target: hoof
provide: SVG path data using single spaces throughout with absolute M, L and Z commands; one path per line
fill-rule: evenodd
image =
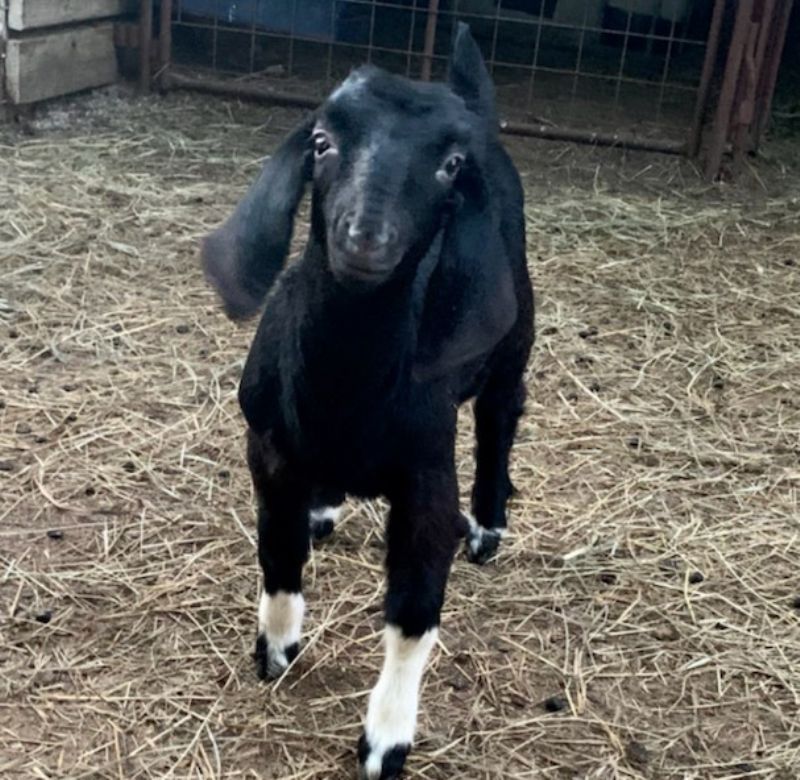
M 332 519 L 324 518 L 326 519 L 312 519 L 310 523 L 310 530 L 312 538 L 316 542 L 322 541 L 332 535 L 335 525 Z
M 487 529 L 477 525 L 473 525 L 470 530 L 466 540 L 466 547 L 467 557 L 469 561 L 478 565 L 483 565 L 492 558 L 496 553 L 503 535 L 503 529 Z
M 265 635 L 260 634 L 257 638 L 253 656 L 256 666 L 257 675 L 262 680 L 273 680 L 281 676 L 299 653 L 299 643 L 294 643 L 281 650 L 268 643 Z
M 333 532 L 337 521 L 341 513 L 341 506 L 320 506 L 310 510 L 309 515 L 309 527 L 312 540 L 318 542 L 330 536 Z
M 359 738 L 358 749 L 359 780 L 392 780 L 399 777 L 402 772 L 410 747 L 409 745 L 398 745 L 380 752 L 371 747 L 365 733 Z

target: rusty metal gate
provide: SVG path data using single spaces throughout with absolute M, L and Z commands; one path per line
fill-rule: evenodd
M 533 136 L 695 155 L 704 148 L 710 177 L 716 174 L 726 150 L 742 154 L 757 147 L 767 118 L 793 0 L 160 0 L 142 0 L 142 85 L 154 74 L 163 88 L 190 88 L 299 106 L 313 106 L 355 66 L 367 62 L 416 78 L 442 77 L 455 21 L 469 22 L 495 80 L 504 131 Z M 155 27 L 159 38 L 157 66 L 152 75 L 150 49 Z

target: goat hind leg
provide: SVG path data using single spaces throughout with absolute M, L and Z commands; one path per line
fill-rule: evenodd
M 323 489 L 317 489 L 312 492 L 311 506 L 309 512 L 309 519 L 311 536 L 313 540 L 320 541 L 328 537 L 332 534 L 341 513 L 341 506 L 345 499 L 345 495 L 340 491 L 334 491 Z
M 516 432 L 518 420 L 522 413 L 525 397 L 525 386 L 519 373 L 506 373 L 491 378 L 476 400 L 475 415 L 477 445 L 475 482 L 472 493 L 472 516 L 467 540 L 467 556 L 472 563 L 483 564 L 493 556 L 507 527 L 506 504 L 513 491 L 513 486 L 508 473 L 509 458 Z

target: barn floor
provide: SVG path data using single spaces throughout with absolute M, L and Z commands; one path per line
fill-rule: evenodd
M 513 536 L 494 563 L 478 569 L 459 557 L 452 574 L 440 642 L 426 681 L 417 747 L 408 764 L 408 778 L 795 778 L 800 776 L 800 182 L 796 145 L 774 146 L 736 185 L 705 186 L 685 160 L 516 140 L 511 145 L 527 183 L 530 253 L 539 299 L 539 338 L 529 375 L 531 396 L 514 459 Z M 0 127 L 0 770 L 1 778 L 263 777 L 277 780 L 351 777 L 361 717 L 381 660 L 381 508 L 353 502 L 337 535 L 316 550 L 308 569 L 306 646 L 291 674 L 272 687 L 257 682 L 251 663 L 257 585 L 251 500 L 234 387 L 253 328 L 227 322 L 196 266 L 197 239 L 224 216 L 277 138 L 295 119 L 289 112 L 182 94 L 142 99 L 111 90 L 52 105 L 22 127 Z M 471 442 L 467 414 L 458 454 L 464 492 L 469 488 Z

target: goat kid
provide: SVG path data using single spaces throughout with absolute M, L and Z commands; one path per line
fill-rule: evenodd
M 297 654 L 303 615 L 302 570 L 309 552 L 309 537 L 330 534 L 344 494 L 388 498 L 385 662 L 370 698 L 358 753 L 362 778 L 395 778 L 402 769 L 414 735 L 422 673 L 436 640 L 447 577 L 459 539 L 466 534 L 468 558 L 481 564 L 494 553 L 506 525 L 506 502 L 512 490 L 507 462 L 524 400 L 523 375 L 533 339 L 533 295 L 526 262 L 522 188 L 515 168 L 498 140 L 493 86 L 467 25 L 459 25 L 453 48 L 448 85 L 414 82 L 368 66 L 357 70 L 283 142 L 228 221 L 203 242 L 203 265 L 232 319 L 253 315 L 268 300 L 242 375 L 239 398 L 248 426 L 248 459 L 258 503 L 258 553 L 263 576 L 255 657 L 261 677 L 281 675 Z M 454 452 L 458 404 L 475 397 L 477 464 L 469 526 L 459 511 Z M 303 258 L 283 270 L 297 208 L 308 182 L 313 182 L 310 231 Z

